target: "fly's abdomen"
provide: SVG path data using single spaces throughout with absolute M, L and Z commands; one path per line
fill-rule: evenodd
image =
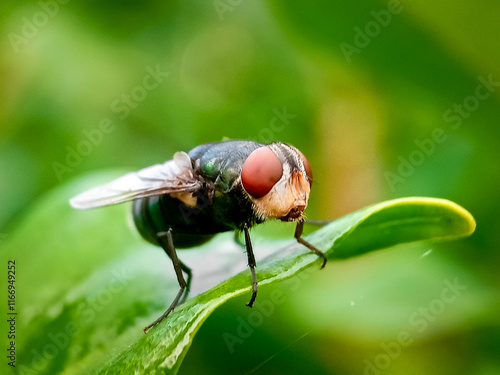
M 160 214 L 154 208 L 158 206 L 158 196 L 154 196 L 150 197 L 137 199 L 133 203 L 133 217 L 135 225 L 143 238 L 149 242 L 158 245 L 157 237 L 157 233 L 168 230 L 169 228 L 165 228 L 165 224 Z
M 158 233 L 165 232 L 172 229 L 172 237 L 174 241 L 174 246 L 178 248 L 186 248 L 199 245 L 211 239 L 215 233 L 220 231 L 208 231 L 204 230 L 203 224 L 211 221 L 207 220 L 188 220 L 189 214 L 188 208 L 181 202 L 177 199 L 166 196 L 153 196 L 145 198 L 141 198 L 134 201 L 133 208 L 133 216 L 134 222 L 139 232 L 144 239 L 158 246 Z M 203 219 L 203 215 L 193 215 L 193 219 Z

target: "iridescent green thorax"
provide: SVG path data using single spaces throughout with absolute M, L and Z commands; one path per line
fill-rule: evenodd
M 224 142 L 207 144 L 196 147 L 188 153 L 194 163 L 195 167 L 199 166 L 201 173 L 205 175 L 209 180 L 213 182 L 216 191 L 220 191 L 227 192 L 233 188 L 236 180 L 240 175 L 243 164 L 253 150 L 263 146 L 255 142 L 247 141 L 231 140 Z
M 236 183 L 240 175 L 242 166 L 250 153 L 262 145 L 254 142 L 242 141 L 229 141 L 221 143 L 207 144 L 197 147 L 189 152 L 198 177 L 204 181 L 203 188 L 193 194 L 196 198 L 196 206 L 190 207 L 180 200 L 169 195 L 157 196 L 142 198 L 135 201 L 133 211 L 134 221 L 139 231 L 144 238 L 152 243 L 156 243 L 156 233 L 167 231 L 171 228 L 176 230 L 172 233 L 177 247 L 187 247 L 194 246 L 207 240 L 217 233 L 235 230 L 242 230 L 245 223 L 250 226 L 260 222 L 253 209 L 252 203 L 248 199 L 240 184 Z

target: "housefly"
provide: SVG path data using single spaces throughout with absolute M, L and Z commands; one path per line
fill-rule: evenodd
M 156 245 L 161 246 L 172 261 L 180 288 L 169 308 L 155 321 L 144 329 L 145 332 L 166 318 L 188 292 L 192 276 L 191 269 L 178 258 L 176 248 L 185 248 L 200 245 L 220 232 L 235 231 L 244 233 L 248 262 L 252 277 L 252 293 L 248 306 L 253 307 L 257 294 L 256 264 L 248 228 L 270 219 L 278 219 L 285 222 L 296 222 L 295 237 L 298 242 L 304 245 L 323 259 L 322 269 L 327 259 L 324 253 L 317 249 L 302 238 L 304 215 L 313 179 L 311 166 L 305 156 L 294 146 L 282 143 L 261 144 L 245 140 L 230 140 L 200 145 L 188 152 L 177 152 L 172 160 L 129 173 L 107 184 L 94 188 L 71 199 L 69 204 L 79 210 L 133 201 L 133 219 L 138 230 L 144 239 Z

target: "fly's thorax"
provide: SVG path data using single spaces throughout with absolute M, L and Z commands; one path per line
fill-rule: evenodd
M 181 202 L 187 207 L 193 208 L 197 207 L 198 203 L 198 197 L 194 194 L 190 192 L 174 192 L 176 193 L 172 193 L 168 194 L 173 198 L 177 199 Z
M 297 221 L 303 219 L 305 209 L 307 205 L 312 182 L 312 170 L 305 156 L 295 147 L 281 143 L 273 143 L 273 144 L 261 147 L 252 152 L 243 166 L 240 179 L 243 190 L 252 203 L 257 214 L 262 219 L 274 218 L 286 221 Z
M 237 186 L 236 182 L 239 178 L 243 164 L 250 154 L 256 149 L 262 146 L 262 145 L 252 141 L 236 140 L 230 140 L 226 141 L 213 143 L 197 147 L 189 152 L 189 155 L 193 161 L 195 169 L 209 181 L 213 182 L 215 190 L 227 192 L 233 189 Z

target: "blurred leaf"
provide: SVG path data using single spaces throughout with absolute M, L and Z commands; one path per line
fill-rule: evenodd
M 198 250 L 190 250 L 200 259 L 203 252 L 220 267 L 215 271 L 207 271 L 209 276 L 217 275 L 211 283 L 218 285 L 177 308 L 168 319 L 144 336 L 140 330 L 160 313 L 178 288 L 172 272 L 166 272 L 171 266 L 162 252 L 133 235 L 125 223 L 127 204 L 84 212 L 71 209 L 67 202 L 75 193 L 109 179 L 110 172 L 93 174 L 63 186 L 42 198 L 8 238 L 5 248 L 0 255 L 5 264 L 9 258 L 15 260 L 20 274 L 16 285 L 20 297 L 16 303 L 16 309 L 23 312 L 23 319 L 18 321 L 19 336 L 17 341 L 21 370 L 34 370 L 42 374 L 64 373 L 71 374 L 94 372 L 121 372 L 124 366 L 144 371 L 159 367 L 170 373 L 177 371 L 198 329 L 215 308 L 231 298 L 249 291 L 252 279 L 248 270 L 221 282 L 236 272 L 228 264 L 234 260 L 227 250 L 236 247 L 230 236 L 221 235 Z M 377 204 L 336 220 L 307 237 L 308 241 L 326 252 L 329 259 L 342 259 L 403 242 L 430 239 L 448 239 L 468 235 L 475 229 L 474 219 L 463 208 L 449 201 L 429 198 L 407 198 Z M 258 261 L 258 278 L 261 286 L 291 277 L 320 261 L 302 245 L 290 240 L 268 242 L 268 256 Z M 204 268 L 210 268 L 209 261 L 201 259 Z M 208 279 L 202 274 L 204 285 Z
M 335 221 L 306 238 L 320 249 L 328 249 L 326 253 L 330 259 L 342 258 L 357 255 L 403 242 L 431 239 L 450 239 L 469 235 L 474 231 L 475 223 L 471 215 L 461 207 L 446 200 L 426 198 L 407 198 L 376 204 Z M 104 374 L 121 373 L 124 368 L 144 373 L 162 368 L 165 373 L 176 373 L 198 329 L 213 310 L 226 301 L 250 290 L 250 275 L 248 271 L 244 271 L 191 300 L 178 308 L 163 322 L 100 371 Z M 301 244 L 291 244 L 285 249 L 278 251 L 259 263 L 258 279 L 261 286 L 291 277 L 311 266 L 320 263 L 316 255 L 307 252 Z M 373 244 L 369 244 L 369 237 L 373 238 Z
M 110 172 L 92 174 L 56 189 L 41 199 L 8 237 L 4 249 L 0 254 L 3 263 L 10 259 L 15 260 L 21 275 L 15 282 L 19 297 L 16 302 L 16 310 L 24 313 L 18 323 L 19 370 L 34 370 L 41 374 L 73 374 L 93 372 L 121 372 L 125 367 L 144 371 L 159 367 L 170 373 L 177 371 L 198 329 L 215 308 L 231 298 L 249 291 L 252 279 L 248 270 L 221 282 L 237 272 L 227 264 L 233 261 L 229 249 L 237 247 L 230 236 L 221 235 L 200 248 L 198 255 L 206 251 L 208 259 L 198 256 L 204 268 L 210 269 L 209 259 L 219 267 L 216 271 L 206 271 L 218 285 L 177 308 L 168 319 L 144 336 L 141 329 L 159 315 L 178 288 L 167 258 L 159 248 L 144 243 L 137 235 L 133 236 L 125 221 L 128 204 L 87 211 L 72 210 L 67 200 L 76 193 L 109 179 Z M 308 241 L 326 252 L 329 259 L 342 259 L 403 242 L 430 239 L 448 239 L 468 235 L 475 229 L 474 219 L 463 208 L 449 201 L 429 198 L 407 198 L 377 204 L 336 220 L 307 237 Z M 291 241 L 272 241 L 267 244 L 269 256 L 258 260 L 258 278 L 261 286 L 291 277 L 320 261 L 302 245 Z M 202 283 L 207 284 L 206 274 L 201 273 Z M 6 321 L 2 321 L 2 328 L 7 331 Z
M 319 333 L 266 364 L 272 373 L 320 373 L 311 362 L 331 373 L 359 373 L 367 351 L 366 340 L 392 340 L 411 314 L 434 299 L 444 279 L 458 276 L 470 289 L 409 349 L 383 372 L 392 374 L 442 372 L 500 373 L 498 318 L 498 272 L 500 238 L 493 229 L 500 225 L 499 169 L 496 155 L 499 136 L 500 98 L 498 87 L 475 104 L 479 76 L 500 80 L 498 37 L 500 2 L 367 1 L 363 2 L 320 1 L 316 2 L 226 2 L 223 15 L 213 3 L 185 2 L 107 3 L 97 7 L 97 2 L 4 2 L 0 16 L 3 35 L 0 76 L 3 83 L 0 104 L 0 188 L 3 198 L 0 214 L 0 260 L 15 259 L 18 263 L 16 307 L 19 311 L 17 345 L 19 365 L 38 373 L 94 373 L 142 335 L 141 328 L 162 313 L 178 287 L 171 266 L 162 249 L 145 243 L 126 226 L 128 204 L 84 213 L 69 209 L 66 199 L 82 190 L 81 181 L 38 198 L 61 183 L 53 161 L 71 166 L 64 179 L 105 166 L 137 169 L 169 158 L 174 152 L 223 137 L 286 141 L 300 147 L 314 167 L 316 183 L 308 209 L 309 218 L 339 217 L 371 202 L 412 195 L 446 196 L 466 206 L 482 224 L 468 240 L 434 246 L 431 254 L 414 263 L 417 253 L 431 250 L 426 244 L 407 246 L 329 266 L 322 272 L 311 266 L 315 281 L 303 284 L 301 298 L 295 290 L 273 319 L 281 319 L 266 332 L 263 324 L 238 352 L 222 359 L 220 335 L 241 312 L 246 294 L 224 305 L 202 328 L 182 367 L 183 372 L 239 373 L 245 360 L 251 369 L 259 350 L 263 357 L 277 351 L 312 320 Z M 228 232 L 201 247 L 179 254 L 194 271 L 191 297 L 246 269 L 245 257 Z M 436 145 L 414 172 L 394 188 L 384 182 L 384 171 L 399 172 L 400 163 L 421 150 L 416 142 L 428 139 L 436 128 L 444 129 L 447 141 Z M 336 242 L 335 257 L 344 258 L 363 253 L 386 240 L 376 220 L 364 230 Z M 290 243 L 269 240 L 286 237 L 293 228 L 275 221 L 252 230 L 258 261 Z M 110 118 L 116 128 L 73 167 L 67 163 L 69 153 L 87 142 L 84 133 L 97 128 L 102 118 Z M 130 115 L 123 119 L 112 104 L 139 93 L 148 65 L 171 73 L 157 88 L 129 102 Z M 465 105 L 458 129 L 443 114 Z M 284 107 L 294 118 L 274 122 Z M 287 281 L 293 285 L 309 274 L 305 272 Z M 260 291 L 261 308 L 264 296 L 279 285 Z M 415 235 L 403 229 L 392 237 Z M 1 321 L 0 330 L 7 332 L 7 321 Z M 373 342 L 374 358 L 381 348 Z M 427 223 L 431 230 L 444 227 Z M 15 33 L 21 44 L 11 42 Z M 75 322 L 77 331 L 66 330 Z M 107 181 L 106 173 L 96 180 Z M 357 49 L 345 50 L 346 43 Z

